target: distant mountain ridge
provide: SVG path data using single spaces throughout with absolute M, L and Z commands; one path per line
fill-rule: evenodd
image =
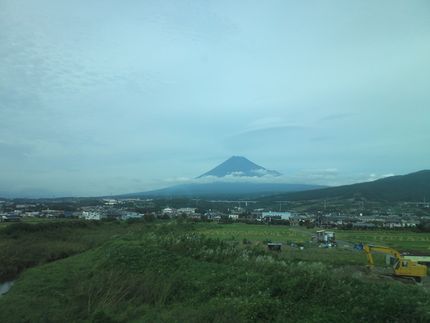
M 267 199 L 304 200 L 313 200 L 333 198 L 345 199 L 352 198 L 363 198 L 371 200 L 391 201 L 401 201 L 412 202 L 421 201 L 424 199 L 430 200 L 430 170 L 424 170 L 408 174 L 388 177 L 370 182 L 366 182 L 348 185 L 298 192 L 290 192 L 275 195 Z
M 279 176 L 282 174 L 277 171 L 273 170 L 269 170 L 263 167 L 252 162 L 246 158 L 241 156 L 233 156 L 228 159 L 222 163 L 211 170 L 197 177 L 197 178 L 201 178 L 209 176 L 220 177 L 232 176 L 249 177 L 260 177 L 268 175 L 273 176 Z

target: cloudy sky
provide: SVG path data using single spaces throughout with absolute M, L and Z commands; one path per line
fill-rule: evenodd
M 285 180 L 333 185 L 430 168 L 430 2 L 426 0 L 301 1 L 145 0 L 73 0 L 0 0 L 0 196 L 42 196 L 118 194 L 158 188 L 198 176 L 233 155 L 242 155 L 267 168 L 282 171 Z

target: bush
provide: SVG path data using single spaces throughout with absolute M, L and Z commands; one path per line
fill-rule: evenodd
M 67 229 L 85 228 L 91 225 L 97 225 L 92 221 L 60 221 L 56 222 L 49 222 L 32 224 L 26 223 L 17 223 L 11 224 L 2 229 L 0 233 L 3 234 L 16 237 L 23 233 L 25 234 L 29 233 L 42 232 L 53 231 L 55 230 L 69 228 Z

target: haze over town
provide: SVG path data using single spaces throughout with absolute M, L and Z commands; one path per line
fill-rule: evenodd
M 243 155 L 258 164 L 284 174 L 277 181 L 333 185 L 376 179 L 391 174 L 403 174 L 429 168 L 430 79 L 430 3 L 426 1 L 377 1 L 344 2 L 340 0 L 300 2 L 188 1 L 112 1 L 0 0 L 0 196 L 83 196 L 116 194 L 149 190 L 190 181 L 233 155 Z

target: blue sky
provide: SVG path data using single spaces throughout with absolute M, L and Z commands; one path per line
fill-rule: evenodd
M 168 1 L 0 0 L 0 196 L 23 196 L 100 195 L 141 191 L 185 182 L 212 168 L 232 155 L 242 155 L 267 168 L 282 172 L 285 181 L 334 185 L 377 178 L 389 174 L 400 174 L 430 168 L 430 1 L 342 1 Z

